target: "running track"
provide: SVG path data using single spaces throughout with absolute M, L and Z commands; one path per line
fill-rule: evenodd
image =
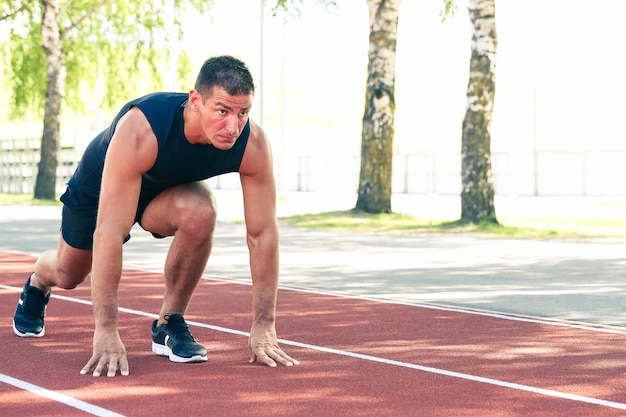
M 150 324 L 159 308 L 163 288 L 159 274 L 125 268 L 120 289 L 120 325 L 131 365 L 131 376 L 110 378 L 78 375 L 91 353 L 92 321 L 88 282 L 71 291 L 55 290 L 47 311 L 46 336 L 40 339 L 22 339 L 14 336 L 10 323 L 22 285 L 33 267 L 33 256 L 0 251 L 0 416 L 256 416 L 590 416 L 626 416 L 626 329 L 542 320 L 425 305 L 395 303 L 286 288 L 280 289 L 278 331 L 283 349 L 302 362 L 300 366 L 272 368 L 248 363 L 247 332 L 250 324 L 251 292 L 249 285 L 219 280 L 202 280 L 186 316 L 195 337 L 209 349 L 209 362 L 200 364 L 174 364 L 150 351 Z

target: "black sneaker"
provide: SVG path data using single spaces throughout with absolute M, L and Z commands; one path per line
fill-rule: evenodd
M 15 334 L 21 337 L 41 337 L 45 335 L 44 320 L 44 316 L 45 310 L 50 298 L 51 291 L 46 295 L 40 289 L 30 285 L 30 275 L 24 286 L 14 315 L 13 328 Z
M 170 361 L 179 363 L 198 362 L 202 362 L 207 361 L 207 352 L 205 348 L 197 342 L 191 334 L 185 321 L 182 315 L 177 314 L 165 315 L 166 323 L 157 327 L 157 319 L 152 323 L 152 351 L 156 354 L 169 357 Z

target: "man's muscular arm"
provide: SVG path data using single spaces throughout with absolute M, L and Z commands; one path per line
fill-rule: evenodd
M 259 361 L 273 367 L 279 364 L 289 366 L 300 363 L 284 352 L 278 345 L 275 327 L 276 313 L 276 304 L 279 275 L 279 234 L 276 219 L 276 193 L 271 152 L 268 141 L 263 131 L 251 121 L 251 132 L 240 170 L 244 201 L 244 208 L 248 245 L 250 253 L 250 266 L 253 285 L 253 321 L 249 341 L 249 346 L 252 353 L 251 362 Z
M 141 185 L 141 174 L 150 169 L 155 162 L 158 150 L 157 141 L 146 118 L 138 108 L 132 108 L 119 121 L 108 149 L 104 167 L 98 212 L 97 226 L 94 235 L 93 260 L 91 284 L 92 301 L 95 326 L 92 357 L 82 369 L 80 374 L 86 374 L 93 368 L 93 376 L 99 376 L 106 370 L 108 376 L 115 376 L 118 369 L 122 375 L 129 375 L 129 368 L 125 348 L 119 336 L 118 327 L 118 291 L 122 268 L 122 245 L 134 222 Z

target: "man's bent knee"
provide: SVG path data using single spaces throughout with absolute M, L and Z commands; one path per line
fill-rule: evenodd
M 43 284 L 50 286 L 56 286 L 65 289 L 73 289 L 85 280 L 91 270 L 92 252 L 88 250 L 78 249 L 70 247 L 61 237 L 58 249 L 44 252 L 35 265 L 35 274 L 43 280 Z
M 56 278 L 56 283 L 58 287 L 63 289 L 70 290 L 75 288 L 85 280 L 88 274 L 83 275 L 79 275 L 69 274 L 64 271 L 59 271 L 59 272 Z
M 176 229 L 176 235 L 183 234 L 190 238 L 202 241 L 212 238 L 217 219 L 217 215 L 214 204 L 194 204 L 190 201 L 179 208 Z
M 191 183 L 182 185 L 165 191 L 151 202 L 144 213 L 141 223 L 142 227 L 150 232 L 165 236 L 184 234 L 192 238 L 203 240 L 211 237 L 217 220 L 217 209 L 214 197 L 206 185 L 201 183 Z

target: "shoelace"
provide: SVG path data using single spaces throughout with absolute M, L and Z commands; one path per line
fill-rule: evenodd
M 195 342 L 194 338 L 189 331 L 188 326 L 185 321 L 175 322 L 173 323 L 168 321 L 166 325 L 166 329 L 170 334 L 175 336 L 177 339 Z
M 44 317 L 45 303 L 45 296 L 41 296 L 39 293 L 28 291 L 25 296 L 23 304 L 24 310 L 27 316 L 40 319 Z

